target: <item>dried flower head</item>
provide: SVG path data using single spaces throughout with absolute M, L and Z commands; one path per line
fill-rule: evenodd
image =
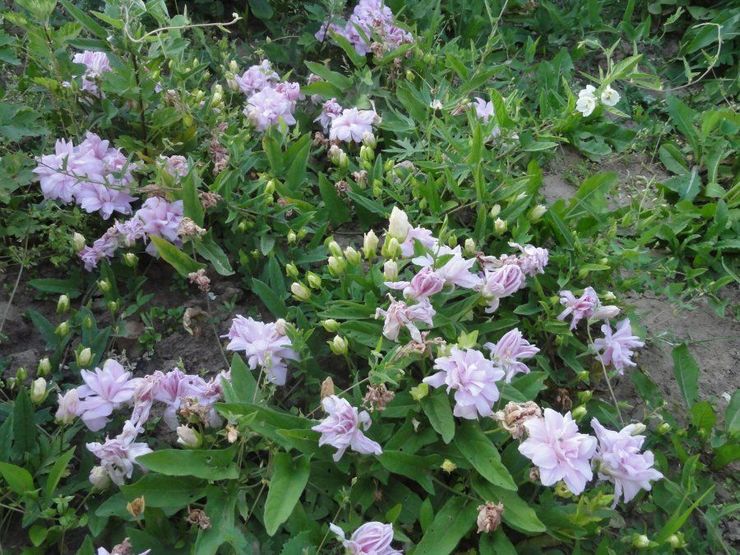
M 479 512 L 477 517 L 478 533 L 490 533 L 496 530 L 500 526 L 503 512 L 504 512 L 504 505 L 501 503 L 496 504 L 492 502 L 486 502 L 485 504 L 478 507 Z
M 126 506 L 127 510 L 136 520 L 144 513 L 146 505 L 144 495 L 136 498 L 130 502 Z
M 202 268 L 197 271 L 188 274 L 188 279 L 191 283 L 195 285 L 203 292 L 208 292 L 210 289 L 210 279 L 207 277 L 205 269 Z
M 189 524 L 198 526 L 201 530 L 205 530 L 211 528 L 211 523 L 210 519 L 205 512 L 201 509 L 190 509 L 186 518 L 186 520 Z
M 494 416 L 496 420 L 500 421 L 503 428 L 510 433 L 514 439 L 518 439 L 524 436 L 526 431 L 524 423 L 531 418 L 537 418 L 542 417 L 542 410 L 533 400 L 523 403 L 508 402 L 503 411 L 498 411 Z
M 384 410 L 388 404 L 392 401 L 395 396 L 394 392 L 388 390 L 384 383 L 376 386 L 374 385 L 369 386 L 363 399 L 363 406 L 371 412 L 376 410 L 380 412 Z

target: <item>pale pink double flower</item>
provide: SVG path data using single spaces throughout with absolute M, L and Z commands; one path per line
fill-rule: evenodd
M 607 323 L 601 326 L 601 330 L 605 337 L 596 339 L 593 343 L 594 348 L 598 354 L 597 357 L 605 366 L 611 365 L 618 371 L 620 375 L 624 373 L 625 368 L 637 366 L 632 360 L 633 350 L 644 346 L 644 342 L 640 340 L 638 336 L 633 335 L 629 319 L 625 319 L 617 324 L 616 331 L 612 331 L 611 325 Z
M 106 424 L 113 411 L 128 403 L 132 400 L 141 379 L 131 377 L 131 373 L 126 371 L 118 362 L 112 359 L 107 359 L 104 364 L 102 369 L 96 367 L 94 371 L 82 370 L 81 375 L 85 383 L 77 388 L 77 395 L 80 401 L 77 405 L 78 415 L 90 430 L 95 431 L 101 430 Z
M 504 370 L 506 374 L 506 382 L 509 383 L 514 376 L 519 373 L 529 373 L 529 368 L 520 360 L 525 360 L 531 358 L 539 352 L 539 349 L 524 339 L 521 332 L 516 328 L 514 328 L 501 337 L 497 343 L 487 343 L 483 346 L 489 350 L 494 364 Z
M 519 265 L 505 265 L 500 268 L 491 271 L 486 269 L 477 287 L 477 289 L 488 303 L 485 313 L 492 313 L 496 311 L 499 306 L 501 298 L 507 297 L 513 294 L 524 286 L 526 278 Z
M 327 444 L 338 449 L 333 456 L 334 461 L 339 461 L 348 448 L 361 454 L 372 454 L 379 455 L 383 453 L 380 445 L 363 434 L 363 430 L 367 430 L 371 424 L 370 415 L 365 411 L 360 412 L 347 401 L 335 395 L 331 395 L 322 399 L 322 406 L 327 415 L 318 425 L 311 427 L 314 431 L 322 433 L 319 442 L 320 447 Z
M 333 117 L 330 123 L 329 136 L 330 140 L 335 140 L 349 142 L 361 143 L 366 133 L 372 133 L 374 124 L 379 120 L 378 116 L 375 110 L 361 110 L 354 108 L 343 109 L 341 114 Z
M 422 342 L 421 333 L 415 323 L 420 322 L 433 326 L 433 318 L 436 312 L 429 301 L 427 297 L 423 297 L 414 304 L 409 305 L 402 301 L 398 301 L 391 298 L 391 302 L 387 310 L 381 309 L 376 309 L 375 319 L 384 318 L 383 335 L 390 340 L 397 341 L 401 329 L 405 327 L 409 332 L 413 340 L 418 343 Z
M 558 320 L 564 320 L 570 315 L 572 318 L 570 328 L 572 331 L 576 327 L 579 321 L 583 319 L 594 319 L 596 320 L 613 318 L 619 314 L 619 308 L 611 305 L 602 306 L 596 292 L 593 288 L 587 287 L 581 297 L 577 298 L 568 290 L 564 290 L 560 292 L 560 303 L 566 308 L 557 316 Z
M 391 546 L 393 539 L 393 528 L 391 524 L 386 524 L 374 521 L 363 524 L 354 531 L 349 539 L 340 527 L 332 523 L 330 525 L 330 530 L 335 534 L 349 554 L 354 555 L 398 555 L 404 552 L 395 549 Z
M 424 267 L 409 281 L 384 282 L 386 286 L 392 289 L 398 290 L 402 290 L 404 297 L 413 300 L 418 300 L 429 297 L 443 290 L 444 284 L 444 279 L 437 274 L 429 267 Z

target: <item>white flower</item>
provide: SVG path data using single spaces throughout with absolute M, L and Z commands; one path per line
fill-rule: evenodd
M 601 94 L 601 101 L 604 105 L 609 106 L 615 106 L 619 102 L 620 98 L 620 94 L 615 90 L 608 85 L 607 85 Z
M 578 99 L 576 105 L 576 110 L 581 113 L 585 117 L 589 116 L 593 112 L 597 105 L 597 97 L 594 95 L 595 89 L 592 85 L 588 85 L 586 88 L 581 90 L 578 95 Z
M 391 212 L 389 219 L 388 236 L 398 239 L 399 244 L 405 240 L 408 233 L 411 229 L 407 214 L 402 210 L 394 206 Z

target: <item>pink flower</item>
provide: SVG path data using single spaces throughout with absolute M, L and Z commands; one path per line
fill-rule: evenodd
M 499 399 L 499 390 L 495 383 L 505 377 L 505 372 L 496 366 L 479 351 L 474 349 L 461 350 L 453 346 L 449 356 L 436 358 L 434 368 L 441 371 L 429 376 L 422 381 L 436 388 L 446 385 L 448 393 L 455 389 L 454 397 L 456 402 L 453 415 L 467 419 L 476 419 L 480 416 L 491 416 L 493 404 Z
M 298 354 L 292 349 L 291 340 L 278 327 L 276 323 L 265 323 L 238 315 L 233 320 L 229 332 L 226 336 L 230 341 L 226 348 L 233 351 L 244 351 L 250 368 L 254 370 L 259 366 L 266 371 L 268 379 L 276 385 L 285 385 L 287 373 L 287 360 L 299 360 Z
M 529 373 L 529 369 L 521 360 L 525 360 L 533 357 L 540 350 L 525 339 L 517 328 L 514 328 L 501 337 L 497 343 L 487 343 L 483 346 L 490 350 L 493 361 L 496 366 L 500 367 L 506 372 L 506 382 L 509 383 L 514 376 L 519 373 Z
M 611 365 L 618 370 L 620 375 L 623 374 L 625 367 L 633 367 L 637 365 L 631 359 L 633 354 L 633 349 L 643 347 L 644 343 L 638 337 L 633 335 L 629 319 L 624 319 L 618 324 L 615 332 L 613 332 L 609 323 L 602 325 L 601 329 L 604 334 L 604 338 L 596 339 L 593 344 L 595 349 L 598 353 L 602 351 L 597 357 L 604 365 Z
M 543 418 L 530 418 L 524 424 L 529 436 L 519 447 L 519 451 L 538 467 L 542 484 L 546 486 L 553 485 L 562 479 L 570 491 L 576 495 L 582 493 L 586 484 L 593 476 L 590 461 L 596 450 L 597 441 L 595 437 L 579 433 L 578 428 L 570 413 L 562 415 L 546 407 Z
M 153 399 L 167 405 L 162 418 L 171 430 L 175 430 L 178 425 L 177 413 L 185 400 L 190 399 L 199 400 L 203 395 L 208 385 L 206 381 L 199 376 L 187 374 L 176 368 L 166 373 L 158 371 L 153 375 L 154 382 L 152 392 Z
M 178 231 L 183 218 L 184 207 L 183 206 L 183 201 L 179 200 L 171 203 L 160 197 L 150 197 L 145 201 L 140 209 L 136 212 L 135 216 L 141 223 L 141 230 L 148 236 L 156 236 L 164 238 L 176 244 L 180 242 Z M 152 254 L 148 248 L 148 252 Z
M 70 389 L 64 395 L 60 394 L 58 397 L 58 409 L 55 415 L 55 421 L 65 424 L 70 424 L 79 415 L 79 397 L 77 389 Z
M 99 90 L 97 82 L 104 72 L 108 72 L 112 70 L 108 57 L 105 52 L 85 51 L 84 52 L 75 54 L 73 58 L 74 63 L 84 65 L 86 69 L 82 78 L 82 90 L 88 92 L 92 95 L 101 98 L 102 94 Z
M 476 288 L 487 301 L 490 305 L 485 309 L 486 313 L 493 313 L 498 308 L 501 298 L 508 297 L 523 287 L 526 279 L 524 274 L 518 265 L 506 265 L 493 271 L 485 270 L 483 277 Z
M 235 80 L 242 92 L 248 96 L 260 91 L 267 87 L 271 86 L 273 82 L 279 81 L 279 77 L 277 73 L 273 71 L 271 64 L 269 60 L 263 60 L 260 64 L 251 66 L 240 76 L 236 76 Z
M 587 287 L 580 298 L 575 298 L 571 291 L 565 290 L 560 292 L 560 301 L 562 305 L 566 307 L 557 317 L 560 320 L 564 320 L 568 315 L 572 315 L 572 319 L 570 327 L 571 330 L 575 329 L 579 321 L 583 319 L 609 319 L 619 315 L 619 308 L 611 305 L 602 306 L 597 294 L 593 288 Z
M 382 454 L 381 446 L 364 435 L 362 429 L 367 430 L 371 424 L 371 417 L 366 411 L 358 412 L 357 408 L 351 406 L 349 402 L 334 395 L 322 399 L 322 405 L 328 416 L 311 429 L 321 433 L 319 441 L 320 447 L 327 444 L 337 448 L 337 452 L 333 456 L 334 461 L 339 461 L 348 447 L 361 454 L 373 454 L 378 455 Z
M 486 102 L 485 100 L 479 97 L 475 97 L 475 106 L 476 116 L 480 119 L 485 123 L 488 123 L 489 119 L 494 115 L 494 109 L 493 105 L 491 101 Z
M 337 102 L 335 98 L 331 98 L 331 99 L 323 103 L 321 114 L 313 121 L 319 122 L 325 134 L 328 133 L 332 121 L 342 113 L 343 109 L 341 105 Z
M 102 369 L 96 367 L 94 371 L 82 370 L 81 375 L 85 385 L 78 386 L 77 391 L 80 400 L 78 407 L 80 417 L 90 430 L 97 431 L 103 428 L 112 412 L 131 401 L 139 383 L 140 379 L 131 379 L 131 373 L 125 371 L 119 363 L 112 359 L 107 359 L 104 364 Z
M 299 83 L 295 82 L 289 82 L 285 81 L 283 82 L 277 83 L 274 87 L 277 92 L 281 94 L 290 101 L 294 103 L 294 108 L 296 102 L 300 99 L 304 98 L 300 91 L 300 87 Z
M 593 417 L 591 424 L 598 439 L 598 448 L 594 457 L 599 478 L 613 483 L 615 487 L 614 507 L 622 497 L 625 503 L 633 499 L 641 489 L 651 491 L 650 481 L 662 479 L 664 475 L 653 468 L 654 462 L 654 457 L 651 451 L 640 452 L 645 439 L 644 435 L 638 435 L 639 428 L 633 424 L 627 426 L 618 432 L 606 429 L 599 423 L 597 419 Z
M 104 258 L 111 258 L 119 246 L 119 238 L 118 233 L 115 227 L 110 227 L 105 234 L 95 241 L 91 247 L 85 247 L 77 254 L 83 262 L 87 271 L 92 271 L 97 265 L 100 260 Z
M 403 290 L 404 297 L 414 300 L 419 300 L 423 298 L 427 298 L 441 291 L 444 286 L 444 279 L 440 277 L 429 267 L 424 267 L 409 281 L 385 282 L 386 286 L 392 289 Z
M 189 165 L 187 160 L 184 156 L 178 155 L 174 155 L 170 156 L 160 156 L 160 161 L 163 162 L 165 171 L 171 176 L 176 178 L 181 177 L 185 177 L 189 172 Z
M 86 444 L 87 449 L 100 460 L 101 465 L 113 482 L 119 486 L 123 484 L 126 478 L 131 478 L 136 460 L 140 456 L 152 452 L 146 443 L 134 442 L 140 430 L 127 420 L 121 433 L 113 439 L 107 437 L 103 444 L 96 442 Z
M 115 212 L 126 214 L 132 213 L 131 203 L 135 198 L 127 194 L 126 192 L 108 188 L 103 185 L 91 183 L 84 183 L 80 187 L 76 195 L 76 200 L 83 210 L 89 213 L 99 211 L 102 218 L 107 220 Z
M 33 171 L 39 178 L 41 189 L 45 198 L 65 202 L 72 202 L 77 191 L 79 180 L 76 176 L 77 172 L 74 145 L 71 141 L 60 139 L 55 142 L 55 153 L 51 155 L 42 155 L 38 160 L 38 165 Z
M 476 259 L 463 259 L 460 246 L 452 248 L 443 245 L 438 247 L 434 255 L 429 254 L 415 258 L 411 261 L 415 264 L 424 267 L 429 266 L 434 267 L 440 258 L 446 260 L 440 267 L 436 268 L 435 273 L 444 280 L 446 284 L 459 286 L 463 288 L 472 289 L 476 288 L 480 283 L 480 278 L 474 274 L 470 272 L 470 268 L 475 264 Z
M 542 248 L 531 245 L 522 245 L 512 242 L 508 245 L 520 249 L 519 262 L 520 266 L 525 275 L 530 276 L 544 273 L 544 269 L 548 263 L 549 254 L 547 249 Z
M 267 87 L 255 93 L 248 98 L 247 105 L 243 112 L 258 131 L 264 131 L 269 127 L 277 124 L 281 121 L 289 126 L 297 123 L 292 113 L 296 104 L 285 95 L 270 87 Z
M 391 546 L 393 539 L 393 528 L 391 524 L 385 524 L 378 522 L 368 522 L 357 528 L 348 541 L 343 530 L 338 526 L 332 523 L 330 525 L 330 529 L 342 543 L 346 550 L 352 555 L 397 555 L 403 553 Z
M 375 122 L 378 116 L 374 110 L 359 110 L 356 108 L 351 108 L 342 110 L 341 115 L 334 117 L 331 122 L 329 138 L 332 140 L 361 143 L 365 133 L 372 133 L 372 126 Z
M 432 231 L 421 227 L 417 227 L 415 228 L 410 228 L 405 238 L 401 244 L 401 252 L 404 257 L 410 257 L 414 255 L 415 243 L 418 241 L 424 248 L 431 249 L 437 248 L 438 240 L 433 236 Z
M 376 319 L 384 318 L 383 336 L 393 341 L 397 340 L 402 327 L 407 327 L 412 339 L 417 342 L 422 342 L 421 333 L 414 322 L 422 322 L 432 326 L 433 324 L 433 318 L 436 312 L 427 298 L 422 298 L 416 304 L 408 305 L 402 301 L 397 301 L 391 298 L 391 303 L 387 310 L 377 308 L 375 316 Z

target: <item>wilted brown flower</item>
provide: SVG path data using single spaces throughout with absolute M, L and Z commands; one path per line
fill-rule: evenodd
M 205 229 L 197 225 L 191 218 L 187 217 L 183 217 L 179 225 L 178 230 L 178 235 L 181 237 L 200 237 L 207 233 Z
M 322 400 L 327 397 L 334 395 L 335 391 L 334 385 L 333 381 L 331 377 L 327 377 L 321 384 L 320 393 L 320 397 Z
M 222 199 L 221 195 L 217 193 L 208 191 L 204 191 L 199 193 L 199 198 L 204 209 L 208 209 L 212 207 L 217 205 Z
M 345 194 L 348 190 L 348 185 L 347 181 L 343 180 L 338 180 L 335 184 L 335 190 L 340 194 Z
M 126 507 L 128 512 L 136 519 L 137 519 L 144 513 L 145 509 L 145 500 L 144 495 L 135 499 L 128 503 Z
M 202 291 L 207 293 L 210 289 L 210 280 L 206 274 L 205 269 L 202 268 L 197 271 L 189 273 L 188 278 L 190 282 L 198 287 Z
M 558 388 L 555 400 L 557 404 L 561 407 L 563 411 L 568 411 L 572 409 L 573 403 L 572 399 L 570 397 L 568 390 L 564 388 Z
M 386 408 L 387 404 L 391 402 L 395 396 L 394 392 L 388 390 L 384 383 L 376 386 L 369 386 L 363 399 L 363 406 L 371 412 L 376 410 L 380 412 Z
M 510 433 L 513 438 L 518 439 L 524 436 L 526 430 L 523 424 L 531 418 L 535 418 L 542 417 L 542 412 L 540 407 L 532 401 L 522 403 L 508 402 L 503 411 L 499 411 L 494 414 L 494 418 L 499 421 L 504 429 Z
M 486 504 L 478 507 L 479 512 L 477 517 L 478 533 L 489 533 L 494 531 L 499 527 L 504 509 L 504 505 L 501 503 L 495 504 L 492 502 L 486 502 Z
M 133 548 L 128 537 L 119 544 L 115 545 L 112 549 L 110 553 L 112 555 L 133 555 Z
M 197 525 L 200 529 L 205 530 L 211 528 L 211 523 L 210 519 L 205 512 L 201 509 L 190 509 L 188 514 L 186 518 L 187 522 L 193 525 Z

